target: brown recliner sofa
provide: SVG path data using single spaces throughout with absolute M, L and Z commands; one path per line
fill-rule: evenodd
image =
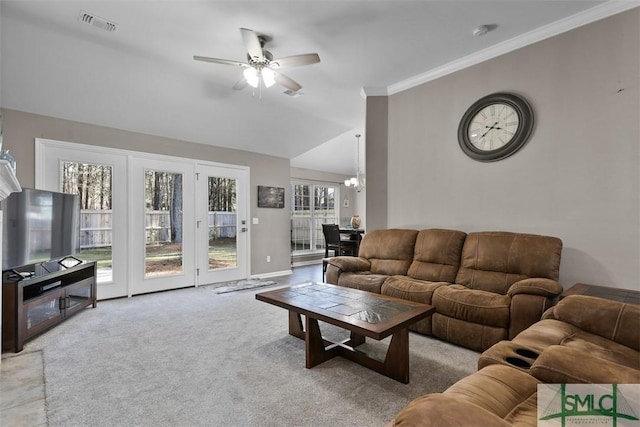
M 544 311 L 555 303 L 563 288 L 558 281 L 562 242 L 554 237 L 508 232 L 477 232 L 468 234 L 459 230 L 431 229 L 420 230 L 388 229 L 367 233 L 362 240 L 358 257 L 336 257 L 329 259 L 326 278 L 328 283 L 360 289 L 433 305 L 437 311 L 433 316 L 410 326 L 414 331 L 435 336 L 453 343 L 481 351 L 502 340 L 511 339 L 528 326 L 539 320 Z
M 471 426 L 484 425 L 488 426 L 537 425 L 537 384 L 640 384 L 640 305 L 629 304 L 592 297 L 575 295 L 567 297 L 545 313 L 544 319 L 523 331 L 512 342 L 502 341 L 484 352 L 478 362 L 479 371 L 457 382 L 442 393 L 434 393 L 417 398 L 404 407 L 389 424 L 395 426 Z

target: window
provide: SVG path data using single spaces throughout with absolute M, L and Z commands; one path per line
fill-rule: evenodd
M 324 240 L 322 229 L 322 223 L 338 223 L 339 214 L 336 203 L 338 188 L 329 184 L 316 184 L 294 183 L 291 186 L 291 195 L 292 199 L 291 206 L 291 250 L 293 254 L 308 252 L 314 252 L 324 250 Z

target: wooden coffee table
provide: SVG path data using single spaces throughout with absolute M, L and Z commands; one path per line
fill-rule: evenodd
M 405 384 L 409 382 L 409 341 L 408 326 L 431 315 L 436 310 L 432 306 L 354 289 L 321 283 L 307 283 L 299 285 L 256 294 L 257 299 L 289 310 L 289 334 L 305 340 L 306 360 L 306 367 L 311 368 L 337 356 L 346 358 Z M 366 337 L 381 340 L 392 335 L 384 361 L 378 360 L 355 348 L 365 343 Z M 350 331 L 350 338 L 341 342 L 335 343 L 322 337 L 318 322 L 319 320 Z M 305 315 L 305 325 L 303 329 L 301 315 Z

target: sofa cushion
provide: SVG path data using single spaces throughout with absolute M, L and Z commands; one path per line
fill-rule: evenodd
M 463 399 L 495 414 L 504 419 L 518 406 L 529 399 L 537 390 L 538 380 L 528 374 L 512 368 L 498 365 L 492 365 L 460 380 L 447 389 L 446 393 L 449 397 Z
M 581 295 L 574 295 L 564 298 L 555 306 L 553 311 L 555 319 L 569 323 L 583 330 L 631 348 L 640 351 L 640 305 L 623 303 L 600 298 Z
M 500 341 L 508 338 L 508 329 L 500 327 L 486 325 L 467 321 L 443 315 L 436 312 L 431 317 L 432 334 L 440 339 L 478 351 L 483 351 Z
M 497 415 L 464 400 L 453 399 L 442 393 L 432 393 L 417 398 L 402 409 L 388 426 L 395 427 L 416 427 L 471 426 L 513 427 L 513 424 L 501 419 Z
M 555 237 L 505 232 L 477 232 L 468 234 L 463 245 L 461 263 L 455 282 L 471 289 L 478 289 L 502 294 L 506 294 L 512 284 L 526 278 L 546 278 L 558 281 L 562 241 Z
M 372 274 L 368 272 L 360 272 L 356 273 L 350 272 L 345 272 L 338 277 L 338 285 L 345 287 L 353 288 L 365 291 L 377 293 L 381 293 L 381 289 L 382 285 L 389 276 L 377 274 Z
M 525 425 L 535 426 L 537 421 L 536 402 L 538 380 L 527 374 L 506 366 L 491 365 L 455 383 L 443 393 L 430 394 L 416 399 L 410 403 L 397 414 L 393 422 L 393 426 L 502 426 Z
M 426 229 L 419 232 L 416 239 L 414 251 L 413 260 L 409 268 L 407 275 L 416 279 L 438 282 L 445 282 L 454 283 L 459 266 L 462 248 L 466 235 L 464 232 L 455 230 L 435 229 Z
M 414 279 L 410 277 L 397 275 L 390 277 L 385 281 L 382 287 L 382 294 L 427 304 L 432 304 L 432 296 L 434 291 L 441 286 L 447 286 L 450 284 L 446 282 L 432 282 Z
M 546 383 L 568 383 L 625 384 L 640 384 L 640 369 L 618 364 L 609 360 L 602 359 L 591 353 L 573 348 L 562 346 L 551 346 L 545 349 L 533 364 L 530 370 L 531 375 Z
M 382 294 L 399 298 L 431 305 L 432 303 L 432 296 L 435 289 L 441 286 L 447 286 L 448 282 L 432 282 L 414 279 L 407 276 L 392 276 L 387 279 L 382 286 L 381 292 Z M 430 316 L 409 326 L 410 330 L 425 334 L 431 335 L 432 331 L 432 320 Z
M 409 267 L 413 259 L 414 248 L 418 230 L 400 229 L 387 229 L 383 230 L 375 230 L 365 234 L 361 243 L 358 256 L 369 260 L 371 264 L 370 271 L 375 274 L 392 275 L 406 275 Z
M 511 298 L 508 296 L 479 290 L 469 289 L 461 285 L 440 286 L 435 290 L 432 301 L 437 313 L 450 317 L 467 321 L 479 324 L 504 328 L 508 328 L 510 320 L 510 308 Z

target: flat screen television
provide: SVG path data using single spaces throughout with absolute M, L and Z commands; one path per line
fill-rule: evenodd
M 61 258 L 76 254 L 80 246 L 79 238 L 80 234 L 80 208 L 79 197 L 75 195 L 27 188 L 23 188 L 22 192 L 12 193 L 2 204 L 4 218 L 3 225 L 3 246 L 2 267 L 3 271 L 23 266 Z

